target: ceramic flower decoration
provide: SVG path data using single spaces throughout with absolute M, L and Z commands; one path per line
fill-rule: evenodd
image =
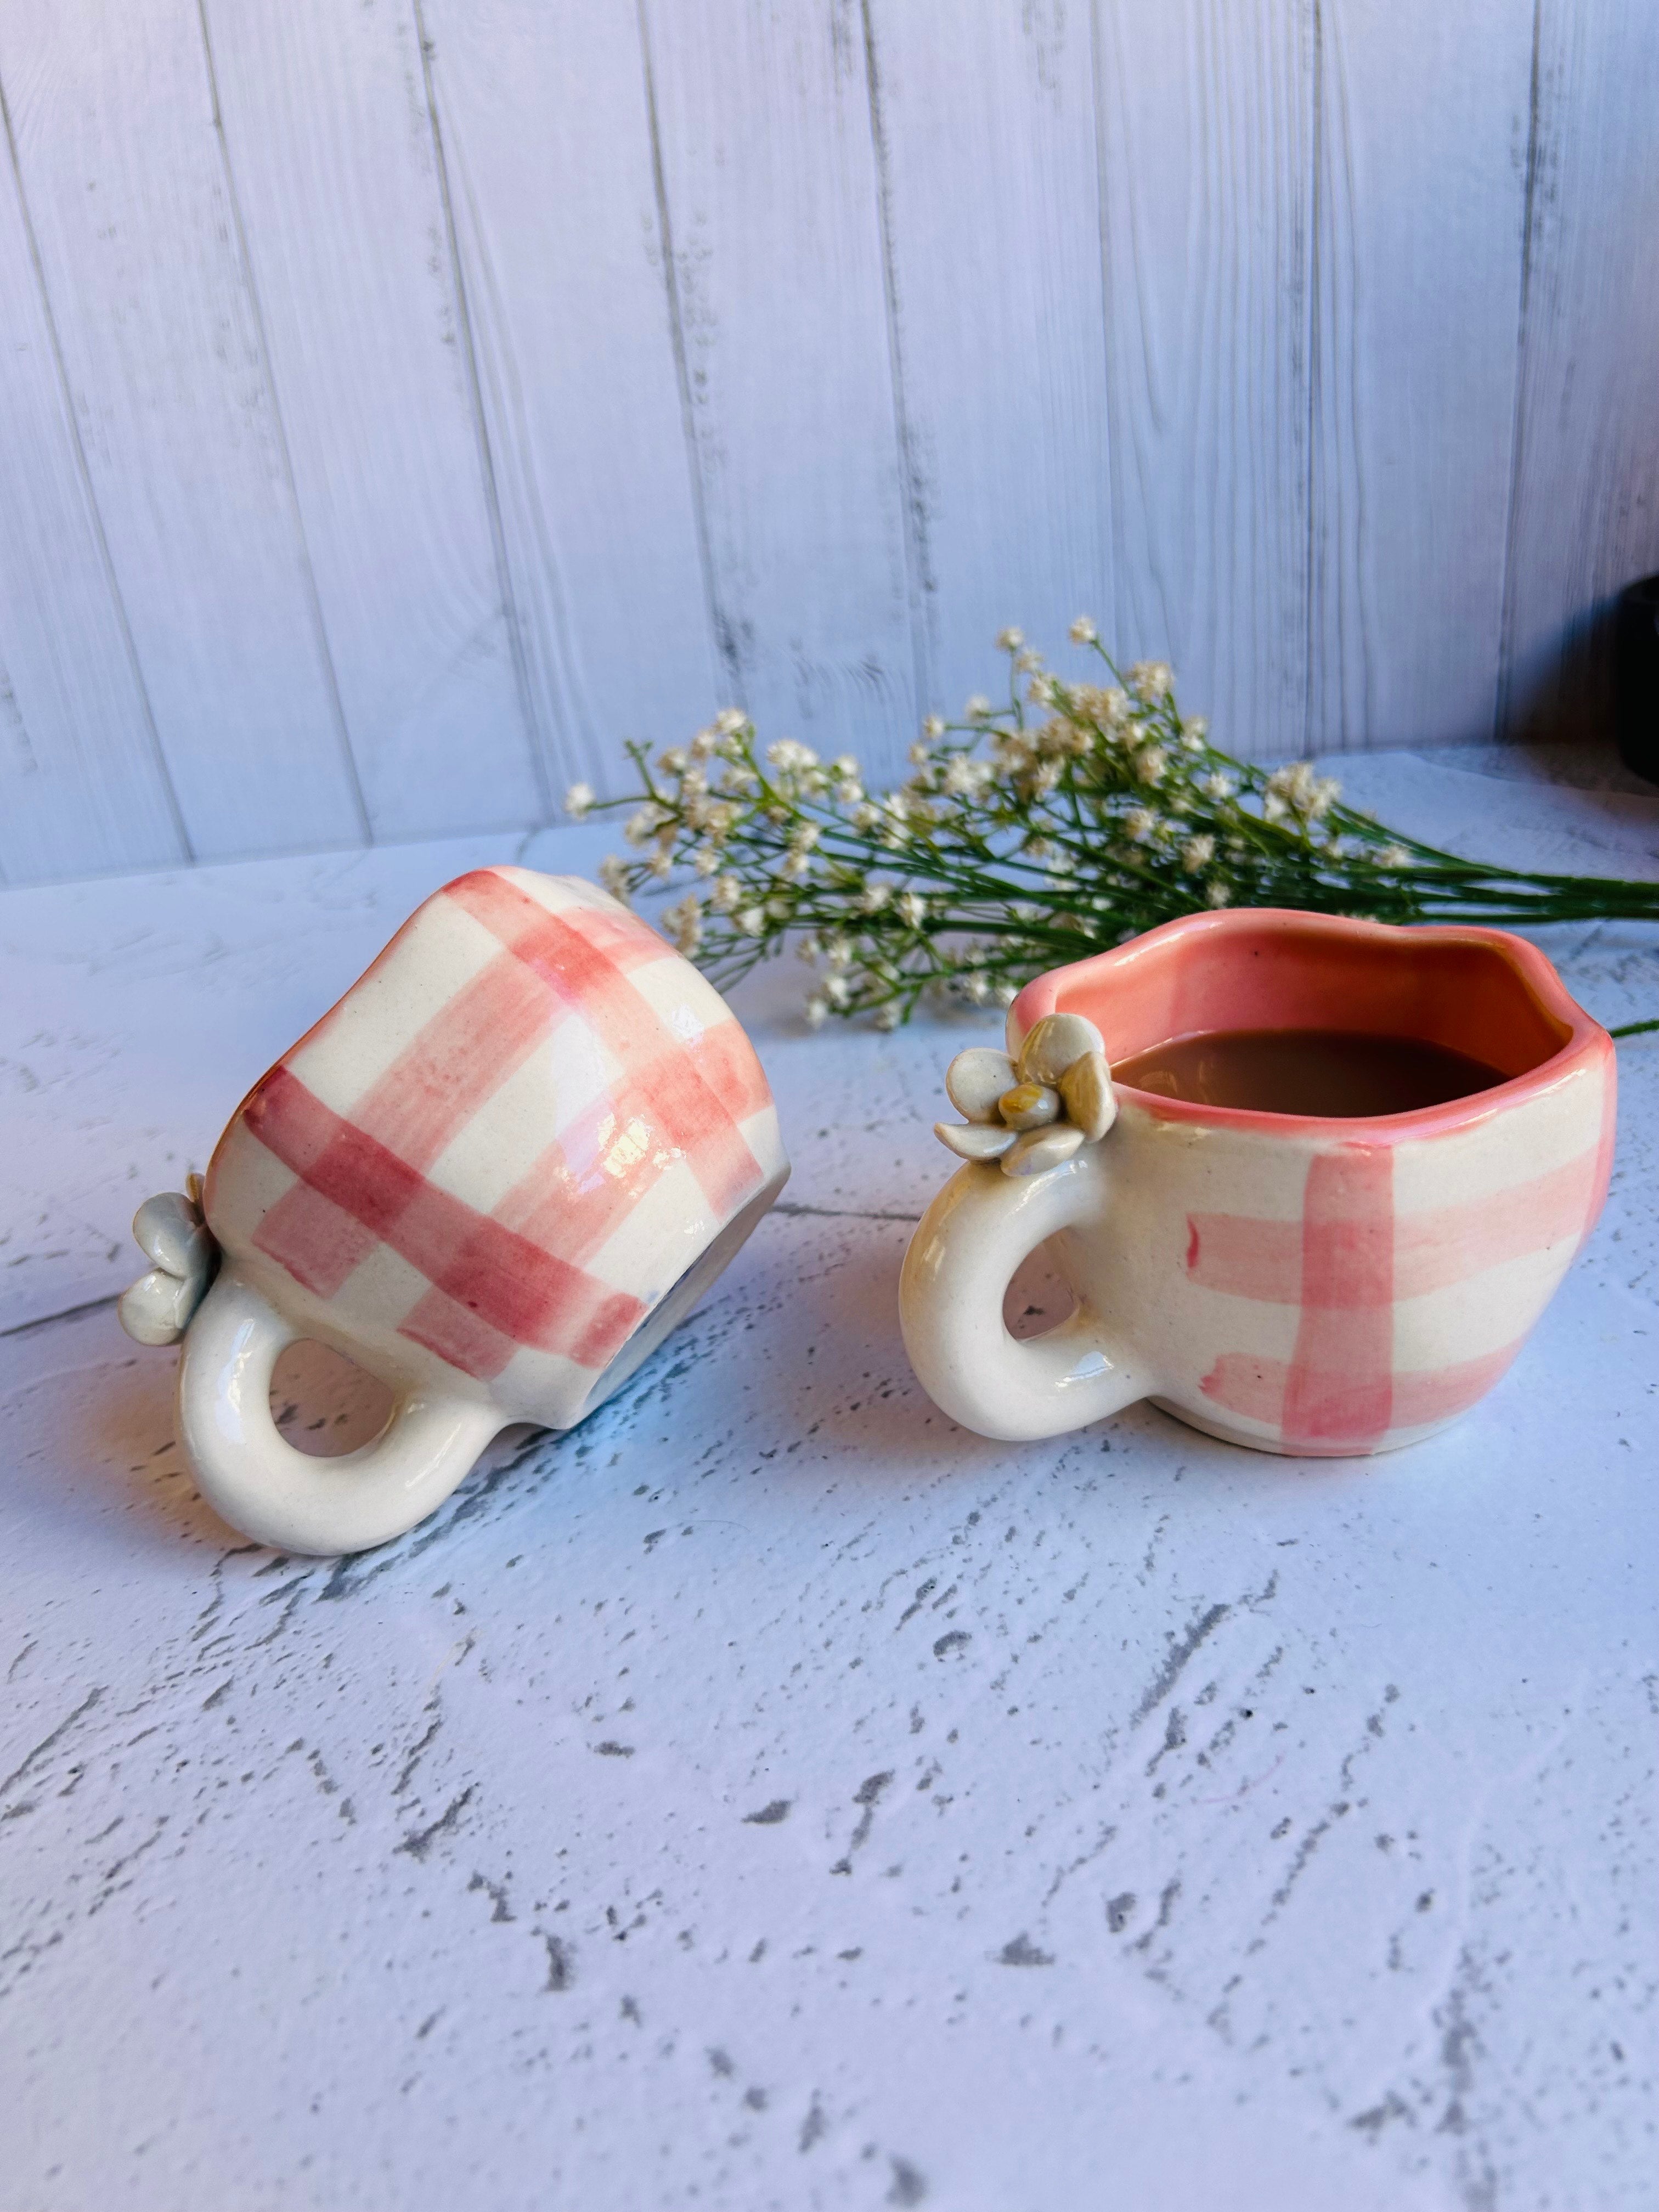
M 945 1078 L 947 1094 L 966 1119 L 966 1124 L 937 1123 L 934 1131 L 945 1145 L 963 1160 L 976 1163 L 1000 1162 L 1005 1175 L 1035 1175 L 1061 1164 L 1085 1145 L 1103 1139 L 1116 1119 L 1117 1107 L 1101 1034 L 1087 1018 L 1060 1012 L 1039 1019 L 1024 1039 L 1017 1063 L 1008 1054 L 988 1048 L 970 1048 L 952 1060 Z
M 167 1193 L 150 1197 L 139 1209 L 132 1223 L 135 1239 L 155 1266 L 123 1294 L 117 1310 L 122 1326 L 130 1337 L 145 1346 L 165 1346 L 180 1340 L 211 1282 L 218 1264 L 218 1249 L 203 1218 L 201 1177 L 191 1176 L 188 1194 Z

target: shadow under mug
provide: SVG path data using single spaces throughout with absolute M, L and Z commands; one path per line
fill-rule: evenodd
M 1295 912 L 1241 910 L 1187 917 L 1034 981 L 1009 1010 L 1010 1052 L 1045 1014 L 1080 1013 L 1099 1029 L 1112 1062 L 1183 1036 L 1228 1029 L 1310 1029 L 1405 1036 L 1455 1048 L 1503 1072 L 1496 1086 L 1414 1112 L 1328 1119 L 1215 1107 L 1115 1087 L 1119 1113 L 1108 1135 L 1047 1172 L 1019 1177 L 977 1163 L 957 1173 L 918 1225 L 903 1265 L 901 1305 L 906 1345 L 920 1381 L 943 1411 L 980 1434 L 1022 1440 L 1073 1431 L 1145 1398 L 1200 1431 L 1260 1449 L 1315 1457 L 1370 1454 L 1419 1441 L 1471 1407 L 1505 1372 L 1599 1216 L 1610 1175 L 1615 1122 L 1616 1059 L 1609 1036 L 1574 1003 L 1544 955 L 1510 933 L 1468 927 L 1406 927 Z M 1051 1238 L 1076 1310 L 1047 1335 L 1017 1342 L 1003 1323 L 1003 1296 L 1021 1261 Z

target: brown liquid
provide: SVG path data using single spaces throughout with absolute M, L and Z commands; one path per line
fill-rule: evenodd
M 1156 1095 L 1208 1105 L 1291 1115 L 1347 1117 L 1408 1112 L 1475 1093 L 1508 1079 L 1501 1071 L 1462 1053 L 1413 1037 L 1316 1030 L 1222 1030 L 1194 1036 L 1154 1048 L 1112 1066 L 1114 1080 Z

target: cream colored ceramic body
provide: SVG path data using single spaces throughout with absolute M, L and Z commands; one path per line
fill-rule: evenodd
M 1014 1177 L 993 1164 L 964 1166 L 935 1200 L 914 1235 L 902 1277 L 902 1325 L 916 1374 L 945 1412 L 981 1433 L 1012 1439 L 1061 1433 L 1147 1397 L 1197 1428 L 1257 1449 L 1328 1456 L 1391 1449 L 1430 1434 L 1472 1405 L 1505 1371 L 1600 1212 L 1611 1161 L 1614 1110 L 1613 1049 L 1533 947 L 1497 931 L 1391 928 L 1306 915 L 1242 914 L 1196 917 L 1038 981 L 1010 1012 L 1011 1053 L 1037 1019 L 1059 1009 L 1091 1019 L 1117 1060 L 1176 1036 L 1228 1027 L 1345 1028 L 1429 1037 L 1486 1060 L 1510 1077 L 1490 1091 L 1417 1113 L 1339 1121 L 1203 1108 L 1116 1087 L 1117 1115 L 1108 1133 L 1043 1174 Z M 1021 1343 L 1003 1325 L 1002 1298 L 1019 1262 L 1050 1237 L 1077 1302 L 1072 1318 L 1048 1335 Z
M 348 995 L 262 1079 L 233 1116 L 210 1165 L 202 1206 L 220 1257 L 216 1277 L 192 1316 L 205 1277 L 186 1200 L 143 1209 L 135 1227 L 157 1268 L 129 1294 L 128 1328 L 150 1342 L 188 1327 L 179 1382 L 181 1440 L 204 1493 L 238 1529 L 290 1552 L 333 1553 L 386 1541 L 423 1517 L 456 1486 L 494 1432 L 515 1421 L 567 1429 L 605 1401 L 694 1304 L 775 1199 L 789 1173 L 769 1090 L 748 1041 L 713 987 L 644 924 L 589 884 L 499 867 L 458 879 L 422 906 Z M 271 1370 L 284 1345 L 305 1337 L 331 1344 L 392 1387 L 396 1409 L 380 1439 L 344 1458 L 312 1460 L 287 1444 L 269 1412 Z

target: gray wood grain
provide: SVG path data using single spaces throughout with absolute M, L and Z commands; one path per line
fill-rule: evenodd
M 1312 529 L 1310 742 L 1316 746 L 1353 747 L 1487 738 L 1495 712 L 1517 380 L 1534 0 L 1490 0 L 1458 9 L 1328 0 L 1317 15 Z
M 902 476 L 927 705 L 957 714 L 969 695 L 998 690 L 1006 677 L 991 641 L 1012 623 L 1062 652 L 1069 622 L 1084 611 L 1107 625 L 1114 601 L 1103 287 L 1091 37 L 1088 14 L 1059 6 L 963 10 L 932 0 L 872 0 L 866 14 L 903 448 Z
M 72 404 L 17 170 L 11 112 L 0 83 L 0 117 L 5 140 L 0 167 L 0 284 L 8 341 L 0 349 L 0 867 L 15 881 L 161 863 L 185 857 L 189 850 L 89 482 L 80 422 Z
M 416 20 L 404 9 L 204 2 L 203 11 L 226 141 L 295 474 L 296 495 L 349 736 L 376 838 L 429 836 L 532 819 L 545 805 L 515 666 L 514 628 L 491 520 L 488 460 L 446 216 L 444 179 L 428 102 Z
M 846 749 L 890 769 L 919 720 L 902 483 L 864 21 L 853 0 L 820 0 L 791 9 L 758 0 L 648 0 L 644 10 L 689 385 L 692 434 L 710 540 L 717 637 L 726 684 L 772 734 L 807 741 L 827 757 Z
M 1659 15 L 1618 0 L 1539 0 L 1527 184 L 1521 348 L 1498 723 L 1499 735 L 1581 738 L 1610 726 L 1610 604 L 1621 585 L 1659 567 L 1659 450 L 1654 401 L 1659 352 L 1659 290 L 1651 279 L 1658 221 Z
M 204 856 L 361 840 L 368 826 L 295 500 L 286 435 L 270 382 L 267 349 L 194 0 L 156 0 L 139 15 L 105 0 L 24 0 L 0 13 L 0 56 L 22 179 L 98 508 L 143 681 L 193 851 Z
M 1311 224 L 1314 76 L 1310 17 L 1293 0 L 1242 11 L 1186 0 L 1153 11 L 1126 0 L 1098 0 L 1097 70 L 1115 598 L 1110 631 L 1126 653 L 1172 661 L 1188 710 L 1202 710 L 1236 747 L 1293 750 L 1308 742 Z
M 553 799 L 577 776 L 622 788 L 623 739 L 666 744 L 689 735 L 720 703 L 693 473 L 678 383 L 640 26 L 633 11 L 526 0 L 422 0 L 431 79 L 450 178 L 454 222 L 536 730 Z

